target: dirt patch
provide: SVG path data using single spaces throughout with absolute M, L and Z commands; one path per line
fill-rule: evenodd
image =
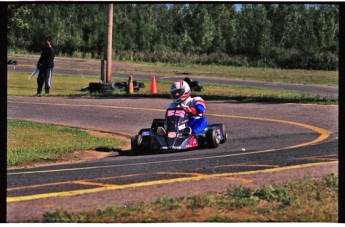
M 97 137 L 103 138 L 107 138 L 116 139 L 128 142 L 124 148 L 126 148 L 130 147 L 128 140 L 129 142 L 128 137 L 127 137 L 123 135 L 117 134 L 106 132 L 97 131 L 87 130 L 83 130 L 85 131 L 92 136 Z
M 77 156 L 77 160 L 71 161 L 74 162 L 81 162 L 93 160 L 109 157 L 109 156 L 114 155 L 114 152 L 103 152 L 92 150 L 83 150 L 79 151 L 75 151 L 74 154 L 75 155 Z
M 13 166 L 6 168 L 9 169 L 13 169 L 30 168 L 48 166 L 65 164 L 76 163 L 82 162 L 95 160 L 112 156 L 116 154 L 116 152 L 105 152 L 93 150 L 79 150 L 81 151 L 76 151 L 71 154 L 67 154 L 67 156 L 71 158 L 67 161 L 62 161 L 45 163 L 41 163 L 33 164 L 22 166 Z

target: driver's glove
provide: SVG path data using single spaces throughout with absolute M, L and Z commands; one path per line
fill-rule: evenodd
M 196 115 L 197 114 L 197 110 L 195 108 L 191 107 L 184 107 L 184 111 L 188 114 Z

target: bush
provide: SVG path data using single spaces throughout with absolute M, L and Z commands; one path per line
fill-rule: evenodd
M 279 50 L 274 53 L 275 60 L 272 60 L 277 62 L 278 67 L 288 69 L 299 69 L 320 70 L 338 70 L 338 57 L 336 54 L 329 51 L 325 52 L 311 54 L 307 53 L 303 53 L 297 50 L 291 49 L 287 51 L 279 51 Z
M 243 55 L 230 55 L 225 53 L 219 52 L 207 54 L 200 54 L 186 53 L 174 51 L 158 51 L 154 52 L 144 51 L 139 52 L 133 51 L 125 51 L 117 50 L 113 52 L 113 60 L 118 61 L 126 61 L 157 62 L 182 65 L 196 64 L 207 65 L 218 65 L 244 67 L 264 67 L 288 69 L 326 70 L 337 70 L 339 62 L 337 54 L 330 51 L 320 52 L 311 54 L 309 53 L 304 53 L 295 49 L 291 49 L 287 50 L 278 48 L 272 48 L 271 53 L 265 58 L 261 58 L 260 56 L 254 57 Z M 56 46 L 57 55 L 67 57 L 69 56 L 79 58 L 101 58 L 101 55 L 93 52 L 84 52 L 81 50 L 77 50 L 70 53 L 66 52 L 66 47 L 60 49 Z M 25 51 L 17 49 L 9 49 L 7 54 L 25 54 Z

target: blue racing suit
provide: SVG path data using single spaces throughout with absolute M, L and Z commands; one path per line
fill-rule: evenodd
M 206 102 L 200 97 L 195 97 L 193 98 L 189 97 L 181 103 L 180 104 L 172 103 L 169 106 L 169 108 L 183 107 L 186 112 L 188 113 L 189 117 L 188 126 L 192 128 L 193 133 L 197 134 L 202 132 L 206 127 L 208 123 L 206 119 L 203 115 L 206 109 Z

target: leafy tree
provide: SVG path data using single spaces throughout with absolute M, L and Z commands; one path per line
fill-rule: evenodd
M 23 44 L 23 40 L 24 42 L 24 46 L 26 42 L 27 44 L 27 40 L 25 36 L 26 35 L 27 35 L 30 29 L 30 24 L 28 20 L 26 19 L 32 14 L 32 10 L 31 9 L 28 5 L 16 4 L 9 4 L 7 9 L 8 13 L 8 22 L 7 26 L 8 32 L 8 45 L 13 47 L 14 49 L 16 48 L 20 48 Z
M 192 16 L 192 25 L 191 27 L 192 31 L 191 36 L 194 42 L 195 47 L 197 52 L 204 53 L 208 53 L 209 51 L 212 47 L 212 43 L 215 37 L 216 29 L 213 21 L 212 18 L 208 12 L 207 7 L 207 5 L 201 4 L 196 4 L 193 8 L 194 10 Z
M 113 48 L 116 50 L 128 50 L 133 51 L 139 49 L 136 43 L 137 29 L 137 25 L 134 19 L 135 13 L 134 7 L 130 4 L 114 4 L 114 20 L 113 24 L 114 28 L 113 35 Z
M 236 9 L 233 3 L 221 3 L 213 4 L 209 3 L 189 4 L 180 3 L 166 4 L 121 3 L 114 4 L 113 39 L 114 59 L 135 60 L 138 55 L 140 60 L 178 62 L 183 61 L 220 64 L 277 66 L 285 68 L 303 68 L 336 69 L 338 65 L 339 42 L 338 38 L 339 30 L 339 4 L 287 4 L 283 3 L 275 4 L 242 4 L 241 9 Z M 43 37 L 50 35 L 53 39 L 58 55 L 99 58 L 103 57 L 105 47 L 106 35 L 107 4 L 50 4 L 28 3 L 21 4 L 11 3 L 8 6 L 8 22 L 7 45 L 9 50 L 22 50 L 35 53 L 40 53 Z
M 139 4 L 135 5 L 135 13 L 136 15 L 134 19 L 135 19 L 137 25 L 136 34 L 136 40 L 135 38 L 139 50 L 148 51 L 152 51 L 153 49 L 152 43 L 156 29 L 153 16 L 154 16 L 152 7 L 149 6 L 151 5 L 145 4 Z

